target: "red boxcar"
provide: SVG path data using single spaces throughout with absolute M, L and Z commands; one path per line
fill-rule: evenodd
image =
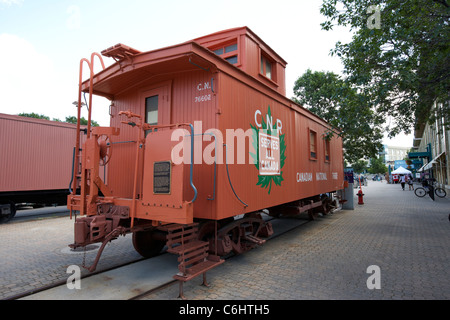
M 66 204 L 67 197 L 72 176 L 72 164 L 74 143 L 76 134 L 76 126 L 72 124 L 18 116 L 4 114 L 0 114 L 0 170 L 1 174 L 0 185 L 0 204 L 2 204 L 2 221 L 13 218 L 15 211 L 14 203 L 31 203 L 48 204 L 55 203 Z
M 78 157 L 81 163 L 81 193 L 69 196 L 68 207 L 88 217 L 77 219 L 74 246 L 83 246 L 96 241 L 107 241 L 121 233 L 133 232 L 135 248 L 142 254 L 149 255 L 159 251 L 163 242 L 157 235 L 166 234 L 170 242 L 172 230 L 200 221 L 199 238 L 209 240 L 209 250 L 222 255 L 232 251 L 241 252 L 263 242 L 260 237 L 271 233 L 270 224 L 263 221 L 260 212 L 267 208 L 271 214 L 328 211 L 330 207 L 330 194 L 343 188 L 343 160 L 341 139 L 335 135 L 329 139 L 330 126 L 323 120 L 285 97 L 285 61 L 246 26 L 220 32 L 180 44 L 148 52 L 142 52 L 120 44 L 103 51 L 103 56 L 112 57 L 117 62 L 80 84 L 80 90 L 105 97 L 111 100 L 111 126 L 107 128 L 94 128 Z M 98 178 L 98 163 L 107 158 L 107 184 Z M 79 73 L 86 64 L 91 67 L 98 54 L 92 54 L 91 60 L 82 59 Z M 243 214 L 241 221 L 233 218 Z M 107 140 L 106 144 L 97 140 Z

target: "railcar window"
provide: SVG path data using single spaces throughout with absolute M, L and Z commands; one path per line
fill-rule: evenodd
M 220 48 L 213 51 L 216 55 L 222 55 L 224 51 L 224 48 Z
M 261 53 L 260 68 L 260 73 L 270 79 L 272 79 L 272 62 L 266 57 L 262 54 Z
M 151 125 L 157 125 L 158 123 L 158 95 L 154 96 L 148 97 L 146 99 L 146 123 L 147 123 Z
M 266 60 L 265 63 L 265 68 L 266 72 L 265 75 L 270 79 L 272 79 L 272 66 L 270 62 Z
M 309 131 L 310 149 L 310 159 L 315 160 L 317 159 L 317 141 L 316 139 L 317 135 L 315 131 L 311 130 Z
M 325 162 L 329 162 L 330 160 L 330 141 L 327 139 L 323 140 L 325 141 Z
M 226 54 L 227 53 L 232 52 L 237 50 L 237 43 L 227 46 L 224 49 Z
M 217 46 L 210 48 L 214 53 L 220 56 L 229 62 L 233 64 L 238 64 L 238 54 L 237 56 L 236 52 L 238 49 L 237 39 L 236 42 L 232 43 L 228 42 L 225 44 L 221 44 Z
M 226 60 L 232 64 L 236 64 L 238 62 L 237 55 L 224 59 Z

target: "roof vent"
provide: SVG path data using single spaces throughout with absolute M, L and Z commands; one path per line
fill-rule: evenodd
M 140 51 L 132 48 L 125 45 L 119 43 L 109 48 L 102 51 L 101 54 L 106 57 L 110 57 L 117 61 L 125 59 L 140 53 L 142 52 Z

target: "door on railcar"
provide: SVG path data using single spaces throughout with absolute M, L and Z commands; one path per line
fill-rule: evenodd
M 139 95 L 140 114 L 144 116 L 145 122 L 152 125 L 163 125 L 170 124 L 171 121 L 170 116 L 170 95 L 171 87 L 168 83 L 142 90 Z

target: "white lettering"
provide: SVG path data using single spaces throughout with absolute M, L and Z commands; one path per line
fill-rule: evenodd
M 171 153 L 171 158 L 173 163 L 177 165 L 184 163 L 185 164 L 191 164 L 190 155 L 191 151 L 190 144 L 190 134 L 188 130 L 182 128 L 178 128 L 172 132 L 171 137 L 171 141 L 180 141 L 180 142 L 173 147 Z M 181 141 L 180 140 L 181 137 Z
M 326 173 L 318 172 L 316 174 L 316 180 L 319 181 L 323 180 L 327 180 L 327 176 Z
M 297 182 L 306 182 L 311 181 L 313 180 L 313 176 L 312 173 L 305 173 L 297 172 Z
M 212 312 L 214 309 L 214 307 L 200 307 L 189 306 L 189 304 L 188 304 L 184 307 L 180 307 L 179 315 L 206 315 L 207 319 L 208 318 L 211 316 Z
M 74 273 L 68 277 L 66 284 L 68 289 L 70 290 L 77 289 L 81 289 L 81 279 L 80 281 L 81 275 L 81 271 L 79 266 L 75 265 L 71 265 L 67 268 L 66 273 Z
M 197 90 L 200 91 L 211 89 L 210 82 L 205 82 L 203 83 L 199 83 L 197 86 Z
M 262 132 L 259 132 L 259 155 L 260 165 L 259 167 L 260 175 L 276 175 L 280 174 L 280 158 L 279 137 L 275 136 L 268 135 Z
M 367 269 L 366 273 L 371 274 L 373 274 L 366 280 L 367 288 L 371 290 L 376 289 L 381 289 L 381 271 L 379 266 L 375 265 L 370 265 Z
M 206 146 L 203 152 L 203 159 L 207 165 L 211 165 L 216 161 L 217 164 L 223 164 L 223 137 L 221 131 L 217 129 L 209 129 L 205 131 L 203 137 L 203 141 L 211 141 L 214 137 L 214 141 Z M 214 151 L 214 156 L 213 154 Z
M 261 117 L 261 112 L 260 110 L 256 110 L 254 116 L 255 123 L 258 128 L 261 128 L 262 126 L 261 122 L 257 120 Z M 283 128 L 282 121 L 279 119 L 277 119 L 276 122 L 276 126 L 278 134 L 279 135 L 283 134 L 282 133 L 282 126 Z M 272 129 L 273 127 L 273 118 L 268 115 L 266 115 L 267 127 L 268 128 Z
M 381 20 L 380 7 L 376 5 L 370 5 L 365 13 L 370 14 L 373 12 L 375 12 L 371 15 L 370 15 L 367 21 L 367 27 L 370 29 L 380 29 L 381 27 Z
M 277 127 L 278 135 L 281 135 L 282 133 L 281 131 L 282 127 L 282 123 L 280 119 L 277 119 Z
M 226 159 L 228 164 L 234 164 L 234 142 L 237 138 L 237 164 L 245 164 L 245 144 L 246 138 L 248 138 L 249 144 L 251 147 L 253 139 L 253 131 L 250 129 L 245 130 L 238 128 L 240 129 L 226 129 L 226 142 L 227 146 L 228 158 Z M 249 164 L 254 162 L 253 158 L 249 157 Z M 251 153 L 253 149 L 249 150 Z
M 211 101 L 211 94 L 206 94 L 208 95 L 197 96 L 194 98 L 194 102 L 197 103 L 202 102 Z
M 267 128 L 270 129 L 268 128 L 272 129 L 273 127 L 273 118 L 267 114 L 266 117 Z
M 256 110 L 255 113 L 255 117 L 254 115 L 255 119 L 255 125 L 256 123 L 257 127 L 261 127 L 262 126 L 260 122 L 258 122 L 257 117 L 257 115 L 261 115 L 261 111 L 260 110 Z

